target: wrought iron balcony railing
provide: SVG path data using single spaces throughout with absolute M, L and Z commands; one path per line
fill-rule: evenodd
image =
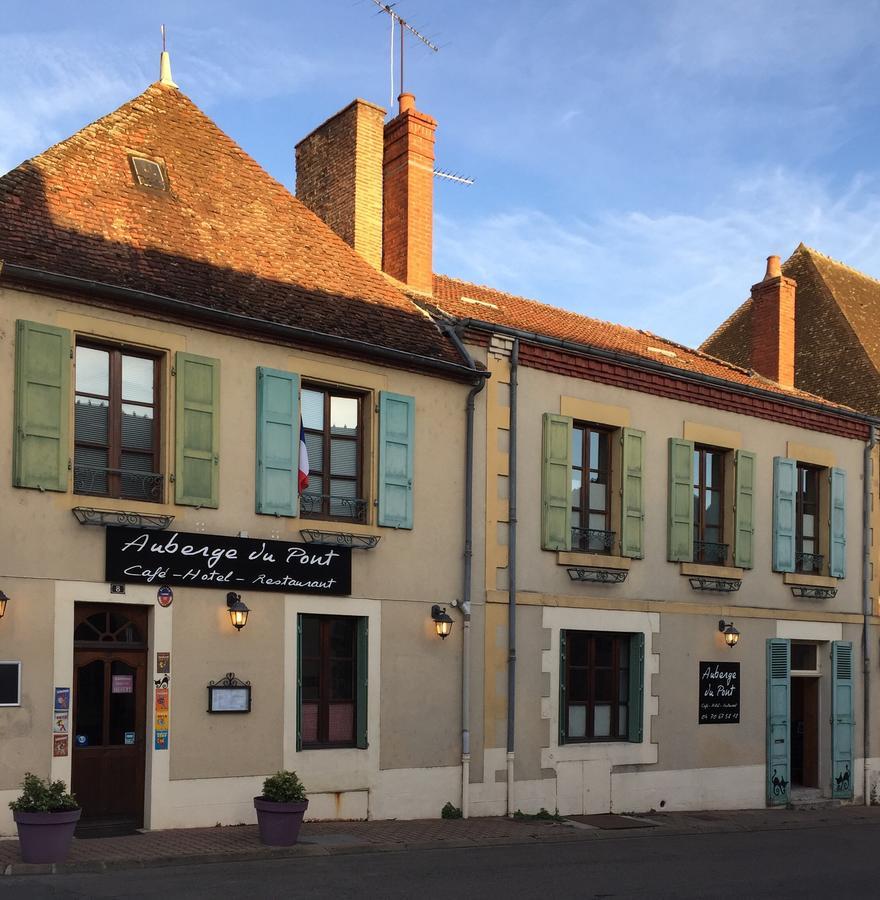
M 722 543 L 694 540 L 694 561 L 710 564 L 719 565 L 723 565 L 728 559 L 729 544 Z
M 796 555 L 796 570 L 805 573 L 821 572 L 824 561 L 824 555 L 804 552 L 798 552 Z
M 164 478 L 163 474 L 128 469 L 75 465 L 73 471 L 74 493 L 101 496 L 109 496 L 155 502 L 161 502 L 163 495 Z
M 595 529 L 588 529 L 576 527 L 572 527 L 572 550 L 600 553 L 610 553 L 613 548 L 615 540 L 615 532 Z
M 366 523 L 367 501 L 361 498 L 354 498 L 328 494 L 303 493 L 300 497 L 300 509 L 302 514 L 306 516 L 338 518 L 360 523 Z

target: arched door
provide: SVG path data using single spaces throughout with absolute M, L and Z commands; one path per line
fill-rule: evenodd
M 82 823 L 105 827 L 115 833 L 141 827 L 143 823 L 146 702 L 146 656 L 147 610 L 142 607 L 77 604 L 75 613 L 72 751 L 72 789 L 83 809 Z

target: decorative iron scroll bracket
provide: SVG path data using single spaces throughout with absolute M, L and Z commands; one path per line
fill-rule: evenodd
M 120 510 L 106 510 L 84 507 L 75 507 L 71 510 L 81 525 L 108 526 L 125 526 L 136 527 L 148 530 L 161 530 L 167 528 L 174 519 L 174 515 L 154 514 L 146 514 Z
M 837 587 L 801 586 L 792 586 L 791 589 L 793 596 L 808 599 L 832 599 L 837 596 Z
M 698 591 L 733 592 L 739 591 L 742 583 L 740 579 L 719 577 L 697 576 L 690 576 L 689 580 L 691 588 Z
M 364 535 L 345 532 L 328 531 L 313 529 L 301 529 L 300 534 L 305 542 L 323 546 L 346 546 L 355 549 L 362 549 L 367 550 L 375 548 L 381 539 L 381 535 Z
M 567 570 L 569 577 L 573 581 L 613 584 L 624 582 L 628 574 L 628 570 L 624 569 L 608 569 L 589 567 L 569 567 Z

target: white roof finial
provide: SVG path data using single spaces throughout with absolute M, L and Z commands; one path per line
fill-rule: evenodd
M 160 83 L 177 88 L 178 86 L 173 80 L 171 70 L 170 56 L 166 49 L 166 33 L 165 24 L 161 25 L 162 43 L 162 50 L 160 60 Z

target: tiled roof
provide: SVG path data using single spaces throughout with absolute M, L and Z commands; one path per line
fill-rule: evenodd
M 880 414 L 880 282 L 801 243 L 781 268 L 783 273 L 796 281 L 795 304 L 795 381 L 798 386 L 828 399 L 876 415 Z M 701 349 L 739 365 L 748 364 L 751 339 L 751 299 L 748 299 L 703 342 Z
M 271 177 L 179 90 L 156 83 L 131 101 L 0 178 L 0 260 L 175 298 L 207 307 L 343 337 L 353 337 L 370 344 L 462 364 L 462 359 L 450 341 L 402 290 L 369 265 L 314 214 Z M 142 156 L 160 162 L 167 173 L 168 191 L 151 190 L 135 184 L 129 156 Z
M 434 303 L 447 314 L 458 319 L 473 319 L 526 331 L 661 364 L 670 369 L 704 375 L 740 385 L 766 390 L 786 396 L 815 401 L 821 399 L 798 389 L 789 390 L 744 368 L 660 337 L 649 332 L 614 324 L 528 299 L 441 275 L 434 275 Z

